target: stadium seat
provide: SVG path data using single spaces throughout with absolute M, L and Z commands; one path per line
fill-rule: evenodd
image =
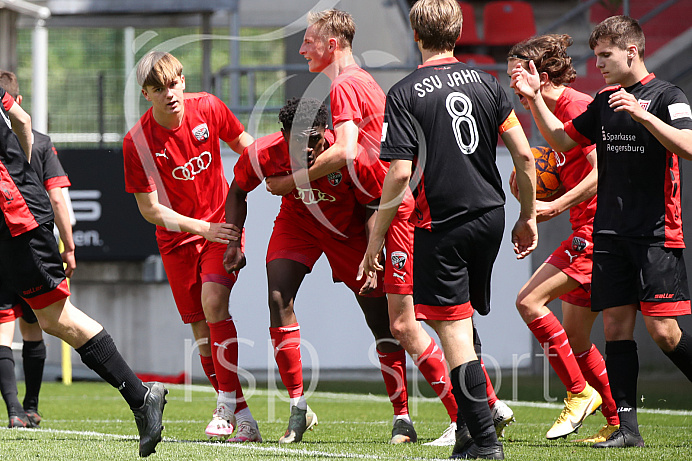
M 459 61 L 478 67 L 487 72 L 493 75 L 498 79 L 498 72 L 494 69 L 484 68 L 485 65 L 495 65 L 496 63 L 495 59 L 488 55 L 472 53 L 456 53 L 455 58 Z
M 488 45 L 497 46 L 510 46 L 536 34 L 536 27 L 532 5 L 524 1 L 491 1 L 484 6 L 483 17 L 484 43 Z
M 473 46 L 481 44 L 481 41 L 478 35 L 478 31 L 475 19 L 475 15 L 473 6 L 467 2 L 459 1 L 458 2 L 461 8 L 463 17 L 462 32 L 456 43 L 457 46 Z

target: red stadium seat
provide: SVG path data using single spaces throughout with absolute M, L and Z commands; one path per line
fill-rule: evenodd
M 476 23 L 474 10 L 472 5 L 466 2 L 458 1 L 461 8 L 463 17 L 462 32 L 456 43 L 457 46 L 473 46 L 481 44 L 481 41 L 478 35 L 478 31 Z
M 487 72 L 493 75 L 498 79 L 498 74 L 497 70 L 493 69 L 484 68 L 485 65 L 495 65 L 496 63 L 495 59 L 488 55 L 472 53 L 457 53 L 454 57 L 458 60 L 474 66 L 478 67 Z
M 485 5 L 483 14 L 484 34 L 484 43 L 488 45 L 499 46 L 511 46 L 536 34 L 536 28 L 533 10 L 530 3 L 523 1 L 491 1 Z

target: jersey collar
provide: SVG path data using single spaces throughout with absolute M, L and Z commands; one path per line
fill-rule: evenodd
M 455 64 L 459 62 L 456 58 L 452 57 L 445 57 L 447 58 L 442 58 L 426 62 L 425 64 L 418 65 L 418 69 L 425 67 L 437 66 L 449 64 Z

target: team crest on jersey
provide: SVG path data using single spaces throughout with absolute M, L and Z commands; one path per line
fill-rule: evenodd
M 0 191 L 5 201 L 8 203 L 13 201 L 13 195 L 10 189 L 9 184 L 4 182 L 0 182 Z
M 198 141 L 204 141 L 209 138 L 209 131 L 208 127 L 206 123 L 203 123 L 193 128 L 192 132 L 195 137 Z
M 333 172 L 327 175 L 327 178 L 330 184 L 330 185 L 335 186 L 339 185 L 342 180 L 343 176 L 342 175 L 338 170 L 337 172 Z
M 651 103 L 651 100 L 645 100 L 640 99 L 638 102 L 642 108 L 646 111 L 648 111 L 648 108 Z
M 401 271 L 405 267 L 408 257 L 406 253 L 401 251 L 396 251 L 391 253 L 391 262 L 394 268 L 395 269 Z
M 572 242 L 572 249 L 576 251 L 582 251 L 587 247 L 589 243 L 583 238 L 574 236 Z

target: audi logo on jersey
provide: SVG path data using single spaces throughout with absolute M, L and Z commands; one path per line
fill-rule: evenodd
M 211 165 L 212 157 L 211 152 L 206 151 L 196 157 L 191 158 L 188 162 L 181 166 L 176 167 L 172 172 L 172 176 L 176 179 L 185 181 L 190 180 L 194 180 L 196 175 L 207 169 Z
M 334 202 L 336 199 L 332 196 L 323 192 L 318 189 L 311 188 L 307 189 L 301 188 L 297 188 L 294 197 L 302 201 L 306 205 L 311 205 L 319 203 L 321 201 Z

